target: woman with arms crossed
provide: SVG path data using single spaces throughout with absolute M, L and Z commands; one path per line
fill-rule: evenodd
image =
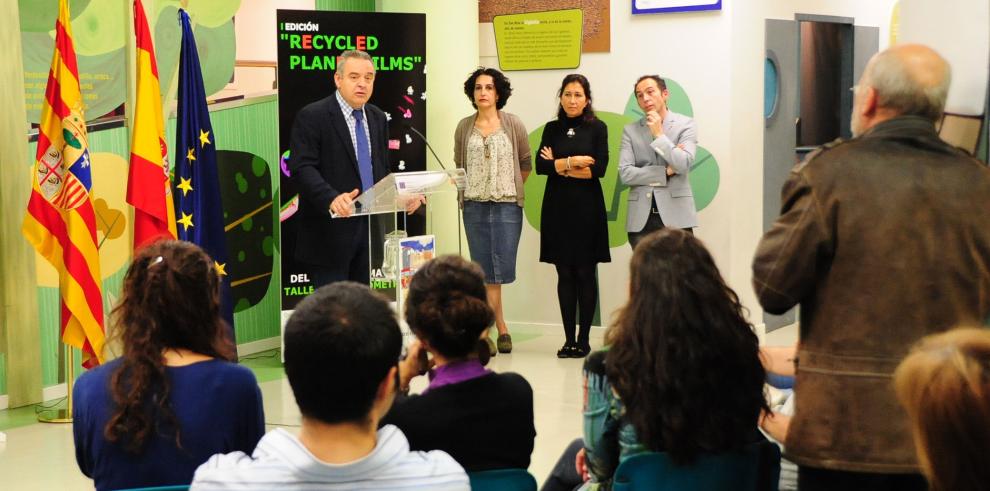
M 600 179 L 604 176 L 609 159 L 607 127 L 593 112 L 590 84 L 582 74 L 570 74 L 565 77 L 558 92 L 559 103 L 557 119 L 546 123 L 540 143 L 540 154 L 536 162 L 537 173 L 548 176 L 541 215 L 541 236 L 540 261 L 554 264 L 558 274 L 557 290 L 566 343 L 557 353 L 558 358 L 583 358 L 590 352 L 589 333 L 597 302 L 596 263 L 610 261 L 606 214 Z M 581 326 L 575 337 L 575 317 Z

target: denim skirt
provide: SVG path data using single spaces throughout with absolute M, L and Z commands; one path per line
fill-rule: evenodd
M 522 227 L 523 209 L 515 202 L 482 202 L 465 200 L 463 207 L 463 218 L 471 259 L 482 267 L 485 275 L 485 282 L 489 284 L 507 284 L 515 281 L 516 260 Z

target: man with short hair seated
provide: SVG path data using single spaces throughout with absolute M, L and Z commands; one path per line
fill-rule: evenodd
M 397 366 L 402 340 L 397 320 L 389 305 L 366 286 L 355 283 L 334 283 L 318 290 L 300 303 L 286 325 L 284 337 L 285 371 L 302 415 L 302 425 L 298 437 L 277 428 L 264 436 L 251 456 L 238 452 L 215 455 L 196 470 L 192 490 L 233 489 L 364 489 L 389 490 L 394 489 L 469 490 L 469 480 L 462 467 L 443 451 L 411 452 L 406 438 L 398 428 L 387 424 L 376 431 L 380 418 L 389 410 L 395 397 L 398 375 Z

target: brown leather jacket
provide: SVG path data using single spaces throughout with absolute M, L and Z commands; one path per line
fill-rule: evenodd
M 761 240 L 753 264 L 753 284 L 761 305 L 770 313 L 781 313 L 800 302 L 800 343 L 796 384 L 796 409 L 786 441 L 787 456 L 800 465 L 857 472 L 906 473 L 919 471 L 905 413 L 895 399 L 891 374 L 912 345 L 927 334 L 946 330 L 962 323 L 983 323 L 990 311 L 990 168 L 941 141 L 930 122 L 918 117 L 900 117 L 879 124 L 857 139 L 825 146 L 793 169 L 782 191 L 782 214 Z

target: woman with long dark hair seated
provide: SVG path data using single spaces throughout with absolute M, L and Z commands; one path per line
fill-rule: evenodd
M 479 266 L 458 256 L 444 256 L 427 263 L 416 272 L 410 284 L 405 314 L 406 321 L 418 339 L 410 347 L 408 356 L 400 365 L 400 386 L 408 393 L 409 381 L 426 368 L 419 363 L 421 350 L 429 351 L 435 363 L 427 389 L 421 394 L 397 399 L 391 410 L 380 423 L 398 426 L 406 436 L 412 450 L 444 450 L 469 472 L 505 468 L 528 468 L 535 438 L 532 388 L 522 376 L 514 373 L 498 374 L 484 368 L 478 357 L 488 355 L 486 344 L 478 338 L 494 320 L 494 313 L 487 302 L 483 271 Z
M 72 391 L 75 402 L 73 428 L 77 461 L 83 473 L 93 479 L 97 490 L 189 484 L 196 468 L 214 454 L 239 450 L 250 454 L 265 431 L 261 394 L 253 373 L 233 363 L 234 348 L 227 334 L 228 328 L 220 315 L 219 278 L 213 261 L 202 249 L 188 242 L 164 241 L 149 245 L 136 254 L 126 274 L 119 303 L 112 313 L 113 335 L 120 338 L 123 356 L 82 375 Z
M 756 426 L 761 410 L 769 410 L 763 393 L 765 372 L 760 359 L 758 339 L 744 316 L 737 295 L 726 285 L 706 248 L 692 234 L 668 227 L 646 237 L 635 248 L 631 265 L 630 297 L 605 335 L 606 349 L 595 352 L 585 360 L 585 438 L 571 444 L 544 485 L 543 490 L 571 489 L 587 480 L 590 488 L 608 489 L 618 464 L 630 456 L 647 451 L 667 453 L 675 464 L 690 464 L 703 454 L 723 453 L 763 439 Z

